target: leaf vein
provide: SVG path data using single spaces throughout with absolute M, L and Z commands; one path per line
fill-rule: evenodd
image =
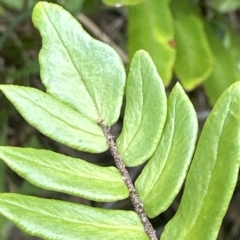
M 99 110 L 95 101 L 90 92 L 90 91 L 87 86 L 85 82 L 84 83 L 84 78 L 81 77 L 81 74 L 79 70 L 74 62 L 68 49 L 64 43 L 58 31 L 52 22 L 50 18 L 47 13 L 47 11 L 44 11 L 46 16 L 47 16 L 47 18 L 50 23 L 54 29 L 60 41 L 66 52 L 69 57 L 70 61 L 72 64 L 78 75 L 79 75 L 80 81 L 82 81 L 83 84 L 86 90 L 86 91 L 91 98 L 94 104 L 94 106 L 96 109 L 96 111 L 100 117 Z

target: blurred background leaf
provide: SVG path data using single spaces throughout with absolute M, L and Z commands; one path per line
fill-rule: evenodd
M 226 88 L 227 88 L 233 83 L 240 80 L 240 36 L 226 20 L 223 16 L 218 16 L 210 21 L 206 21 L 205 26 L 212 53 L 214 57 L 213 69 L 211 73 L 207 79 L 204 83 L 205 90 L 212 106 L 217 100 Z
M 105 4 L 114 6 L 115 4 L 115 6 L 130 5 L 135 5 L 143 1 L 144 0 L 103 0 L 103 1 Z
M 240 1 L 238 0 L 212 0 L 210 4 L 211 4 L 211 6 L 219 12 L 222 13 L 230 12 L 236 10 L 240 7 Z
M 142 49 L 146 50 L 150 54 L 165 85 L 167 85 L 170 83 L 172 76 L 172 71 L 175 59 L 176 51 L 175 47 L 174 34 L 174 28 L 172 16 L 169 5 L 167 0 L 160 1 L 156 0 L 146 1 L 146 0 L 136 6 L 129 7 L 128 32 L 128 51 L 131 58 L 137 50 Z
M 193 8 L 188 0 L 179 1 L 177 0 L 173 0 L 171 3 L 173 13 L 175 29 L 175 38 L 177 49 L 177 54 L 175 64 L 175 71 L 177 76 L 186 90 L 192 90 L 198 85 L 203 82 L 210 73 L 212 69 L 212 55 L 206 35 L 204 31 L 204 26 L 202 21 L 197 11 Z

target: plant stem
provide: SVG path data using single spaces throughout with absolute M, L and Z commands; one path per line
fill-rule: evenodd
M 106 138 L 107 138 L 111 153 L 114 159 L 116 165 L 119 170 L 128 189 L 130 194 L 130 199 L 134 207 L 136 212 L 139 216 L 143 224 L 145 232 L 149 237 L 152 240 L 157 240 L 157 237 L 155 231 L 146 214 L 143 205 L 136 192 L 135 188 L 133 184 L 130 176 L 126 168 L 120 155 L 117 150 L 114 140 L 114 136 L 110 134 L 110 128 L 104 125 L 101 120 L 99 123 L 103 131 Z

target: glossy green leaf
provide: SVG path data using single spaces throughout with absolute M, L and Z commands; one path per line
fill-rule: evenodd
M 208 42 L 207 37 L 204 31 L 204 26 L 202 20 L 192 7 L 190 2 L 187 0 L 180 1 L 178 0 L 173 0 L 171 4 L 173 12 L 175 27 L 175 37 L 177 48 L 177 54 L 175 66 L 175 70 L 176 74 L 181 82 L 183 87 L 188 90 L 192 89 L 205 80 L 212 70 L 212 66 L 213 60 L 210 48 Z
M 87 240 L 104 239 L 109 240 L 122 239 L 124 235 L 130 240 L 147 240 L 148 238 L 144 231 L 142 224 L 136 213 L 131 211 L 110 210 L 95 208 L 78 204 L 54 200 L 50 200 L 16 194 L 7 194 L 0 194 L 0 213 L 17 225 L 19 228 L 32 235 L 51 240 L 64 240 L 69 239 L 73 240 L 78 239 L 89 239 Z
M 103 0 L 104 3 L 108 5 L 115 6 L 130 5 L 135 5 L 143 1 L 144 0 Z
M 77 20 L 72 17 L 68 12 L 61 7 L 52 3 L 40 2 L 35 7 L 33 13 L 33 20 L 34 24 L 39 30 L 42 36 L 43 44 L 39 58 L 41 69 L 41 77 L 48 93 L 84 115 L 95 122 L 103 120 L 104 124 L 110 126 L 118 120 L 123 99 L 125 80 L 125 71 L 121 59 L 111 47 L 92 38 L 82 27 Z
M 5 163 L 22 177 L 37 186 L 47 189 L 66 193 L 78 196 L 97 201 L 104 201 L 106 202 L 124 199 L 128 197 L 128 191 L 118 170 L 114 167 L 101 167 L 87 162 L 83 160 L 66 156 L 46 150 L 40 150 L 28 148 L 6 147 L 0 147 L 0 157 Z
M 238 9 L 239 7 L 240 9 L 240 1 L 238 0 L 211 0 L 211 2 L 210 3 L 213 8 L 222 13 L 230 12 Z
M 172 75 L 172 71 L 175 59 L 176 52 L 174 38 L 174 29 L 173 22 L 171 14 L 168 3 L 168 0 L 146 0 L 139 4 L 129 8 L 128 33 L 128 51 L 131 58 L 137 50 L 142 49 L 146 50 L 150 54 L 165 85 L 168 85 L 171 79 Z
M 240 80 L 240 70 L 239 66 L 240 58 L 240 39 L 239 34 L 234 31 L 231 26 L 224 21 L 219 19 L 211 22 L 205 22 L 206 30 L 211 48 L 214 58 L 213 70 L 210 75 L 204 83 L 204 87 L 206 91 L 208 98 L 213 106 L 217 100 L 226 89 L 233 83 Z
M 135 166 L 139 165 L 148 159 L 152 155 L 156 148 L 162 132 L 166 118 L 166 113 L 167 109 L 166 98 L 164 87 L 150 56 L 144 51 L 140 49 L 134 56 L 131 64 L 126 87 L 126 105 L 123 126 L 122 132 L 117 140 L 117 147 L 119 152 L 123 159 L 124 163 L 128 166 Z
M 63 103 L 49 95 L 33 88 L 10 85 L 1 85 L 0 88 L 8 99 L 10 100 L 24 118 L 34 127 L 47 136 L 59 142 L 76 149 L 91 152 L 102 152 L 108 150 L 108 145 L 101 129 L 98 125 Z
M 144 209 L 149 217 L 155 217 L 168 208 L 180 190 L 187 173 L 188 168 L 190 164 L 195 147 L 198 126 L 196 114 L 194 109 L 190 101 L 179 84 L 177 84 L 172 91 L 168 99 L 168 109 L 167 118 L 161 138 L 157 149 L 145 167 L 135 183 L 136 189 L 137 192 L 144 205 Z
M 240 81 L 230 87 L 220 98 L 208 118 L 206 122 L 198 143 L 194 158 L 189 171 L 186 182 L 184 191 L 179 208 L 176 214 L 170 222 L 166 226 L 161 239 L 166 240 L 172 239 L 176 240 L 209 239 L 216 239 L 223 218 L 226 212 L 238 178 L 238 174 L 240 163 L 240 100 Z

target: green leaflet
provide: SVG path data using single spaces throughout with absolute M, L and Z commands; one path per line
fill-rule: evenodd
M 174 29 L 173 22 L 171 14 L 168 3 L 168 0 L 146 0 L 142 2 L 142 3 L 132 7 L 129 7 L 129 15 L 128 36 L 129 40 L 128 47 L 128 51 L 131 58 L 137 50 L 142 49 L 146 50 L 150 54 L 165 85 L 168 85 L 171 80 L 172 75 L 172 71 L 175 59 L 176 52 L 174 38 Z
M 178 0 L 172 0 L 171 5 L 173 12 L 175 27 L 175 37 L 177 48 L 177 55 L 175 65 L 175 71 L 183 86 L 186 90 L 191 90 L 206 79 L 206 78 L 210 73 L 212 69 L 213 58 L 210 49 L 204 29 L 202 21 L 190 4 L 192 4 L 187 0 L 180 1 Z
M 206 91 L 208 98 L 213 106 L 217 100 L 224 91 L 226 89 L 233 83 L 240 80 L 240 70 L 238 65 L 240 61 L 240 54 L 239 56 L 240 48 L 240 39 L 239 34 L 234 31 L 226 22 L 221 19 L 217 19 L 214 21 L 205 23 L 206 30 L 209 41 L 214 58 L 213 70 L 210 75 L 204 83 L 204 87 Z M 224 27 L 224 29 L 219 28 L 217 25 Z M 221 31 L 222 39 L 219 37 Z
M 155 67 L 149 55 L 145 51 L 141 50 L 134 55 L 131 64 L 126 87 L 126 106 L 122 131 L 116 143 L 119 152 L 123 159 L 124 163 L 128 166 L 137 166 L 147 160 L 152 155 L 156 148 L 158 143 L 165 123 L 167 106 L 166 101 L 166 97 L 164 87 Z
M 0 157 L 5 163 L 22 177 L 37 186 L 47 189 L 66 193 L 97 201 L 104 201 L 106 202 L 124 199 L 128 197 L 128 191 L 118 170 L 114 167 L 101 167 L 87 162 L 83 160 L 66 156 L 46 150 L 40 150 L 28 148 L 6 147 L 0 147 Z
M 135 212 L 130 211 L 110 210 L 95 208 L 78 204 L 54 200 L 50 200 L 16 194 L 7 193 L 5 194 L 0 194 L 0 213 L 17 225 L 19 228 L 32 235 L 51 240 L 64 240 L 68 239 L 75 240 L 86 239 L 90 240 L 101 239 L 111 240 L 116 239 L 121 239 L 126 235 L 128 240 L 148 240 L 148 238 L 144 231 L 140 220 Z
M 166 226 L 162 236 L 161 240 L 167 240 L 172 239 L 176 240 L 209 239 L 216 239 L 223 218 L 225 214 L 235 186 L 237 181 L 240 162 L 240 107 L 240 81 L 234 84 L 221 96 L 207 120 L 199 140 L 193 161 L 188 174 L 184 191 L 179 208 L 175 216 Z
M 135 5 L 143 1 L 144 0 L 103 0 L 103 1 L 105 4 L 114 6 L 114 5 L 118 6 L 118 5 L 122 6 L 120 5 Z
M 48 93 L 71 107 L 95 122 L 102 120 L 106 126 L 110 126 L 118 120 L 123 99 L 125 80 L 125 71 L 121 59 L 111 47 L 92 38 L 70 14 L 60 6 L 51 3 L 41 2 L 35 6 L 33 13 L 33 22 L 40 32 L 43 40 L 43 46 L 40 53 L 39 58 L 41 69 L 41 77 Z
M 236 10 L 240 7 L 240 1 L 238 0 L 212 0 L 210 3 L 213 8 L 222 13 L 230 12 Z
M 36 89 L 28 87 L 24 87 L 9 85 L 0 85 L 0 90 L 2 90 L 5 95 L 12 103 L 23 117 L 34 127 L 47 136 L 59 142 L 76 149 L 91 152 L 102 152 L 108 150 L 108 145 L 101 129 L 98 125 L 63 103 L 59 101 L 51 96 Z
M 179 84 L 176 84 L 171 93 L 168 99 L 168 109 L 167 118 L 161 138 L 157 149 L 145 167 L 135 183 L 136 189 L 137 192 L 144 205 L 144 209 L 149 217 L 155 217 L 168 208 L 178 193 L 184 181 L 195 147 L 198 126 L 196 114 L 194 109 L 190 101 L 184 91 Z

